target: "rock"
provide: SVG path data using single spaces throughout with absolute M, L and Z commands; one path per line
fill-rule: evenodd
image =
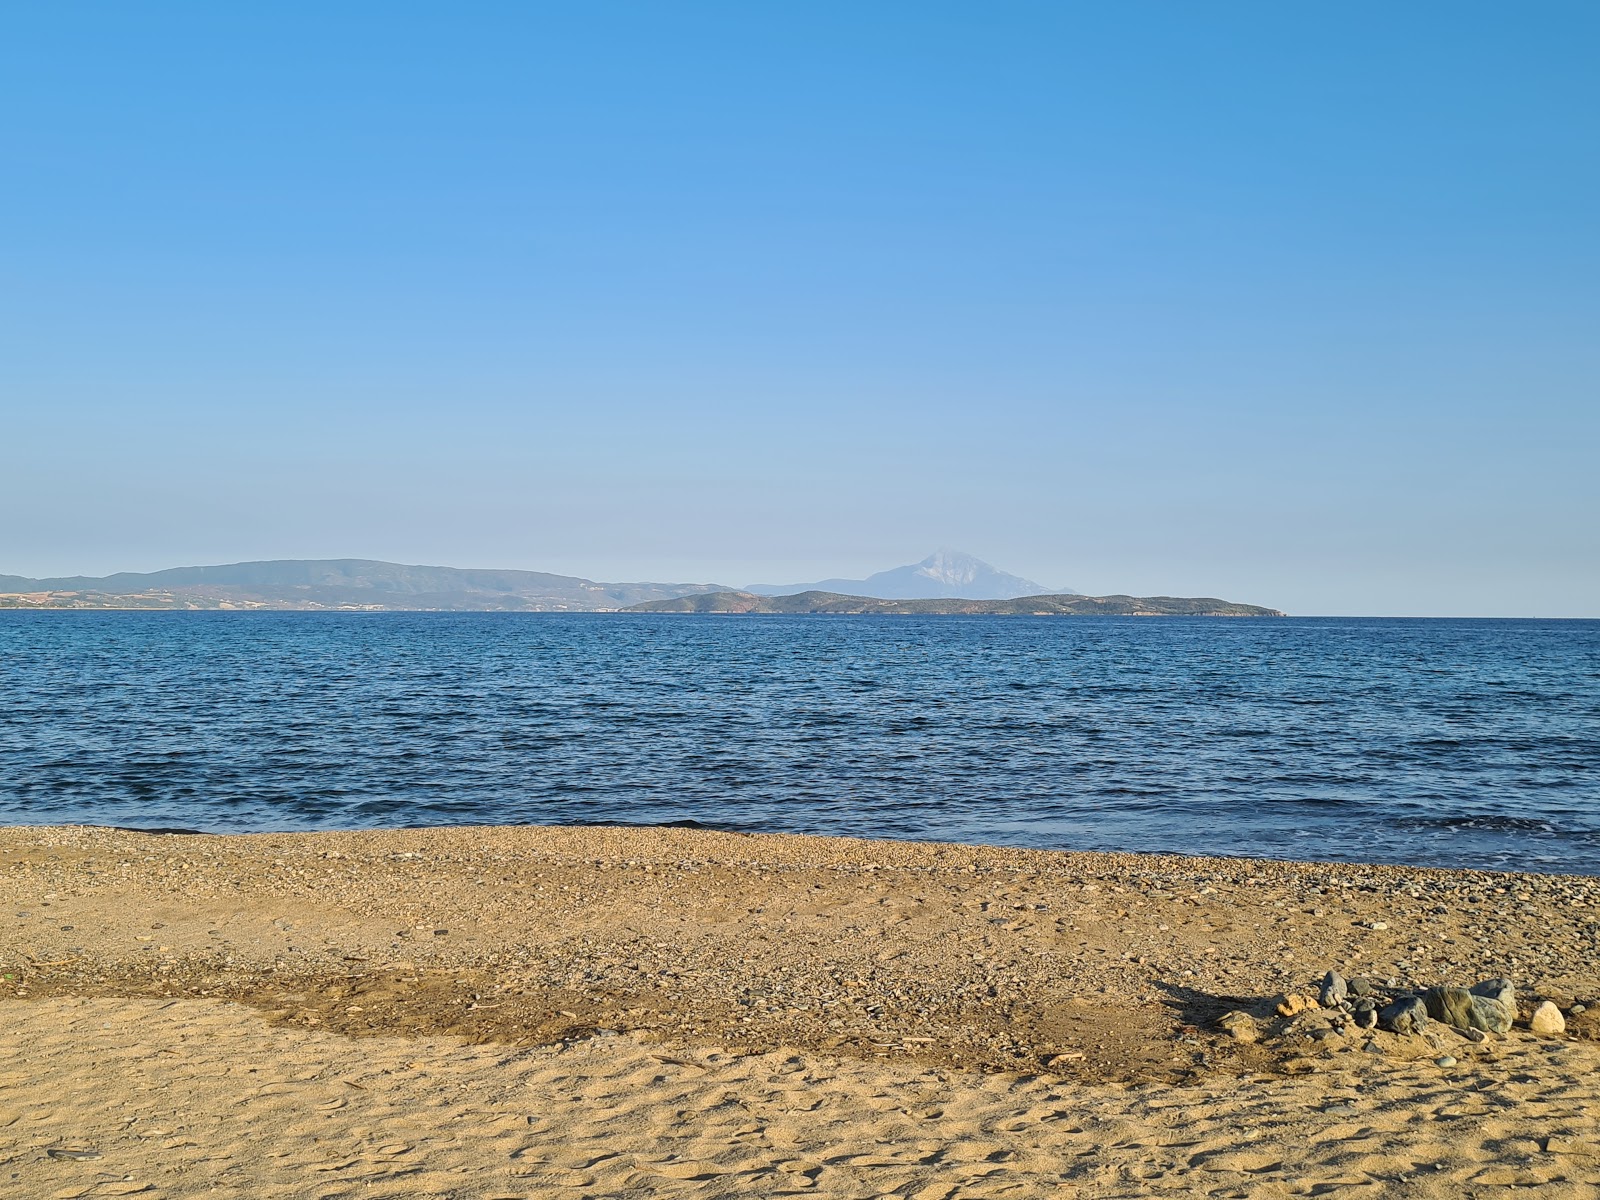
M 1365 997 L 1372 994 L 1374 989 L 1370 981 L 1364 977 L 1354 977 L 1349 980 L 1347 985 L 1349 994 L 1357 998 Z
M 1367 927 L 1374 931 L 1384 931 L 1388 929 L 1388 924 L 1380 920 L 1369 922 Z
M 1323 978 L 1319 994 L 1319 1002 L 1321 1007 L 1326 1008 L 1338 1007 L 1345 998 L 1348 992 L 1347 983 L 1336 970 L 1329 970 Z
M 1574 1003 L 1568 1010 L 1570 1015 L 1579 1015 L 1587 1011 L 1587 1005 L 1580 1003 Z
M 1288 993 L 1283 996 L 1276 1006 L 1276 1010 L 1279 1015 L 1287 1017 L 1296 1016 L 1317 1006 L 1315 1001 L 1303 995 L 1295 993 Z
M 1369 998 L 1356 1001 L 1352 1015 L 1355 1026 L 1360 1029 L 1374 1029 L 1378 1023 L 1377 1003 Z
M 1447 1055 L 1443 1055 L 1435 1060 L 1436 1065 L 1445 1068 L 1456 1066 L 1457 1061 L 1453 1056 Z
M 1565 1032 L 1566 1025 L 1565 1020 L 1558 1007 L 1553 1003 L 1547 1000 L 1540 1003 L 1534 1010 L 1529 1021 L 1529 1028 L 1534 1034 L 1542 1036 L 1557 1036 Z
M 1422 1033 L 1427 1026 L 1429 1015 L 1426 1004 L 1418 997 L 1404 997 L 1382 1008 L 1378 1013 L 1378 1022 L 1382 1027 L 1398 1034 L 1409 1035 Z
M 1502 978 L 1495 978 L 1478 983 L 1469 989 L 1472 994 L 1492 999 L 1499 1003 L 1512 1018 L 1517 1014 L 1514 987 L 1510 980 Z
M 1259 1029 L 1254 1019 L 1249 1014 L 1239 1010 L 1233 1010 L 1224 1014 L 1216 1022 L 1217 1026 L 1225 1031 L 1235 1040 L 1246 1044 L 1256 1042 L 1259 1037 Z
M 1439 987 L 1427 990 L 1421 998 L 1429 1017 L 1458 1029 L 1475 1028 L 1472 1018 L 1472 994 L 1465 989 L 1453 987 Z
M 1497 1034 L 1506 1034 L 1510 1029 L 1515 1009 L 1509 1010 L 1500 1002 L 1490 997 L 1481 995 L 1471 995 L 1471 1027 Z

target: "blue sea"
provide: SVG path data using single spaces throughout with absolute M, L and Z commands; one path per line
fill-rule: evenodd
M 78 823 L 223 832 L 496 823 L 692 824 L 727 830 L 819 833 L 1076 849 L 1154 851 L 1600 874 L 1600 622 L 1488 620 L 686 616 L 617 614 L 179 613 L 0 611 L 0 823 Z

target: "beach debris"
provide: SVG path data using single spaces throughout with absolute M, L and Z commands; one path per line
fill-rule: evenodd
M 1241 1010 L 1231 1010 L 1216 1020 L 1216 1025 L 1224 1030 L 1235 1040 L 1246 1044 L 1256 1042 L 1259 1037 L 1259 1029 L 1254 1018 Z
M 1337 1008 L 1345 1000 L 1349 990 L 1345 979 L 1335 970 L 1330 969 L 1323 978 L 1319 994 L 1319 1002 L 1322 1008 Z
M 1421 1034 L 1425 1029 L 1429 1020 L 1427 1008 L 1422 1000 L 1414 996 L 1407 996 L 1397 1000 L 1379 1010 L 1377 1014 L 1379 1024 L 1385 1029 L 1403 1035 Z
M 73 1161 L 91 1161 L 100 1159 L 103 1154 L 97 1149 L 86 1147 L 50 1147 L 46 1152 L 49 1157 L 60 1160 Z
M 1560 1009 L 1552 1002 L 1547 1000 L 1536 1006 L 1529 1020 L 1529 1029 L 1535 1034 L 1541 1036 L 1558 1036 L 1565 1032 L 1566 1024 Z

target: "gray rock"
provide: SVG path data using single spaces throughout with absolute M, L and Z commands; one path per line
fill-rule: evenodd
M 1446 1068 L 1455 1066 L 1458 1062 L 1453 1056 L 1447 1055 L 1443 1055 L 1435 1060 L 1437 1066 Z
M 1363 999 L 1356 1002 L 1353 1014 L 1353 1021 L 1357 1028 L 1364 1029 L 1373 1029 L 1378 1023 L 1378 1016 L 1376 1003 L 1370 999 Z
M 1348 991 L 1346 982 L 1336 970 L 1329 970 L 1323 978 L 1319 994 L 1319 1002 L 1322 1008 L 1331 1008 L 1338 1007 L 1345 998 Z
M 1422 997 L 1428 1017 L 1458 1029 L 1477 1028 L 1472 1019 L 1472 994 L 1465 989 L 1454 987 L 1440 987 L 1427 990 Z
M 1372 994 L 1374 989 L 1372 983 L 1364 977 L 1354 977 L 1347 981 L 1348 993 L 1358 999 Z
M 1509 1010 L 1499 1001 L 1488 996 L 1474 995 L 1471 998 L 1471 1027 L 1497 1034 L 1504 1034 L 1510 1030 L 1515 1009 Z
M 1420 1034 L 1425 1030 L 1429 1020 L 1427 1005 L 1417 997 L 1405 997 L 1386 1006 L 1378 1012 L 1378 1023 L 1384 1028 L 1403 1035 Z
M 1499 1003 L 1510 1017 L 1514 1018 L 1517 1013 L 1514 986 L 1510 980 L 1503 978 L 1496 978 L 1480 982 L 1468 990 L 1474 995 L 1489 998 Z

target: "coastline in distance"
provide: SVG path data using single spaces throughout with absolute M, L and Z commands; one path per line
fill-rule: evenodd
M 417 566 L 362 559 L 280 560 L 176 568 L 146 573 L 39 578 L 0 574 L 0 609 L 109 610 L 284 610 L 315 611 L 868 613 L 879 614 L 1196 615 L 1257 616 L 1283 615 L 1275 610 L 1208 598 L 1081 596 L 1074 592 L 1053 593 L 964 554 L 941 551 L 920 562 L 848 583 L 876 584 L 869 594 L 812 588 L 793 595 L 763 595 L 714 583 L 607 583 L 537 571 Z
M 1283 617 L 1287 614 L 1275 609 L 1208 598 L 1106 596 L 1094 597 L 1071 594 L 1048 594 L 1000 600 L 950 598 L 946 599 L 891 600 L 816 591 L 784 596 L 762 596 L 751 592 L 725 591 L 636 604 L 623 611 L 638 613 L 721 614 L 960 615 Z

